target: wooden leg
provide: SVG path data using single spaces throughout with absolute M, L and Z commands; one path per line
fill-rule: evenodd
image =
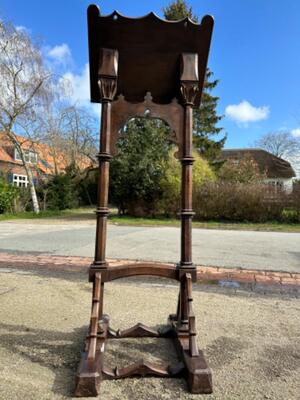
M 192 306 L 192 278 L 191 274 L 187 273 L 182 276 L 180 291 L 180 307 L 181 319 L 170 321 L 176 335 L 175 340 L 175 344 L 179 357 L 183 362 L 186 369 L 188 386 L 191 393 L 206 394 L 212 393 L 212 374 L 207 364 L 202 351 L 198 349 L 196 337 L 196 320 Z
M 94 275 L 92 305 L 89 332 L 87 337 L 85 350 L 82 355 L 76 378 L 75 397 L 91 397 L 99 395 L 100 386 L 102 379 L 118 379 L 136 376 L 148 376 L 171 377 L 186 376 L 190 393 L 206 394 L 212 392 L 212 374 L 207 364 L 202 351 L 198 349 L 196 337 L 196 319 L 192 305 L 192 275 L 188 272 L 183 273 L 181 277 L 179 299 L 177 313 L 169 317 L 169 328 L 157 330 L 148 327 L 140 323 L 131 328 L 120 331 L 114 331 L 109 328 L 109 317 L 103 313 L 103 294 L 104 284 L 101 279 L 101 273 L 97 271 Z M 109 368 L 104 366 L 104 355 L 106 340 L 110 338 L 118 339 L 125 338 L 134 338 L 150 337 L 155 338 L 165 337 L 173 338 L 179 357 L 180 361 L 176 366 L 164 365 L 156 365 L 142 360 L 123 368 Z
M 179 308 L 179 313 L 178 317 L 177 326 L 178 334 L 185 336 L 188 334 L 188 309 L 187 290 L 185 278 L 185 274 L 182 278 L 180 283 L 180 287 Z
M 104 284 L 102 281 L 101 286 L 100 300 L 99 307 L 99 320 L 101 320 L 103 316 L 103 308 L 104 292 Z
M 105 345 L 105 341 L 107 336 L 108 323 L 101 325 L 101 332 L 99 335 L 99 316 L 101 297 L 103 298 L 103 294 L 101 292 L 101 274 L 96 272 L 93 285 L 92 308 L 90 322 L 89 333 L 87 337 L 85 351 L 83 352 L 76 377 L 75 386 L 75 397 L 82 397 L 97 396 L 99 392 L 102 377 L 103 357 Z
M 178 354 L 180 358 L 184 363 L 186 370 L 188 387 L 191 393 L 203 394 L 207 394 L 212 393 L 212 376 L 211 371 L 206 362 L 203 352 L 200 350 L 198 350 L 198 355 L 193 357 L 190 355 L 189 346 L 189 340 L 185 338 L 181 338 L 178 336 L 175 340 L 175 344 Z

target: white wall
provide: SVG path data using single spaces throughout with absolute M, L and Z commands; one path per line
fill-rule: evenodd
M 293 179 L 291 178 L 287 179 L 281 178 L 274 178 L 270 179 L 265 179 L 264 182 L 268 184 L 273 184 L 274 186 L 278 186 L 278 188 L 283 188 L 287 193 L 291 193 L 293 189 Z

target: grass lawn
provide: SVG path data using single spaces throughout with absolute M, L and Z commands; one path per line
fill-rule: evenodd
M 233 222 L 219 221 L 207 221 L 203 222 L 199 221 L 193 221 L 193 228 L 211 229 L 240 230 L 263 231 L 295 232 L 300 232 L 300 223 L 281 223 L 273 221 L 262 223 Z M 139 218 L 127 216 L 117 216 L 116 214 L 113 214 L 109 217 L 109 221 L 115 224 L 120 225 L 145 226 L 180 226 L 180 220 L 168 218 Z
M 75 216 L 79 216 L 86 213 L 91 213 L 94 208 L 87 208 L 83 207 L 83 208 L 72 209 L 62 210 L 52 210 L 42 211 L 38 214 L 37 214 L 32 211 L 27 211 L 16 213 L 10 213 L 0 214 L 0 221 L 14 220 L 19 219 L 32 219 L 55 218 L 61 218 Z
M 262 223 L 215 221 L 207 221 L 203 222 L 197 221 L 193 221 L 193 228 L 211 229 L 240 230 L 263 231 L 294 232 L 300 232 L 300 223 L 282 223 L 273 221 Z M 43 211 L 39 214 L 35 214 L 34 212 L 25 212 L 14 214 L 0 214 L 0 221 L 22 219 L 26 220 L 43 219 L 60 219 L 73 221 L 80 220 L 90 220 L 95 219 L 94 207 L 83 207 L 75 209 L 59 211 Z M 141 226 L 180 226 L 180 220 L 171 218 L 141 218 L 126 216 L 118 216 L 116 210 L 112 208 L 112 212 L 109 217 L 109 222 L 118 225 Z

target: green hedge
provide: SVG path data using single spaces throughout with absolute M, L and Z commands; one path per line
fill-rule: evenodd
M 18 189 L 5 181 L 4 177 L 0 177 L 0 213 L 11 212 L 13 211 L 13 204 L 18 195 Z
M 270 188 L 266 185 L 254 183 L 215 182 L 217 183 L 207 183 L 203 185 L 195 187 L 193 199 L 195 215 L 195 219 L 202 220 L 217 220 L 257 222 L 275 221 L 282 222 L 300 222 L 300 213 L 297 207 L 300 199 L 296 194 L 288 195 L 285 192 L 279 193 L 275 196 L 270 196 Z

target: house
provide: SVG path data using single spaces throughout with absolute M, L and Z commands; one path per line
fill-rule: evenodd
M 66 168 L 69 163 L 65 154 L 61 152 L 54 150 L 46 144 L 34 142 L 22 136 L 16 135 L 17 139 L 25 153 L 25 158 L 31 168 L 35 183 L 52 175 L 65 172 Z M 5 133 L 0 132 L 0 174 L 8 177 L 8 180 L 16 186 L 21 187 L 28 187 L 28 180 L 20 155 L 15 147 Z M 90 166 L 91 164 L 90 160 L 86 157 L 81 157 L 79 161 L 80 168 L 84 169 Z
M 272 154 L 265 150 L 257 148 L 246 148 L 244 149 L 226 149 L 222 150 L 221 155 L 221 160 L 231 160 L 236 163 L 239 163 L 244 157 L 249 157 L 255 161 L 261 173 L 266 175 L 265 183 L 273 186 L 277 189 L 281 189 L 286 191 L 287 193 L 291 193 L 293 189 L 293 179 L 296 175 L 294 170 L 289 162 L 283 159 Z

